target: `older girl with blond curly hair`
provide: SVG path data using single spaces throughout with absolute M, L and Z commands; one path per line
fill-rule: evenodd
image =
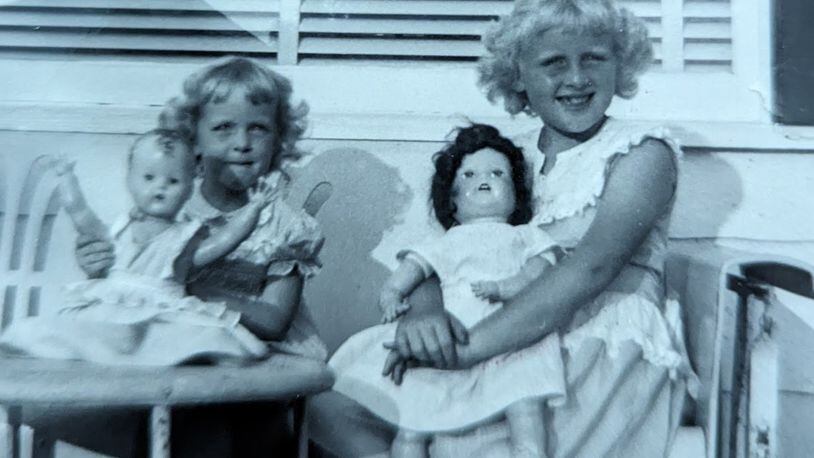
M 484 39 L 487 50 L 479 65 L 480 81 L 491 100 L 502 100 L 509 114 L 524 112 L 540 119 L 542 127 L 516 139 L 533 169 L 534 223 L 550 234 L 567 253 L 562 260 L 501 309 L 465 331 L 456 320 L 443 312 L 437 292 L 413 299 L 411 311 L 402 319 L 384 372 L 398 380 L 410 376 L 411 366 L 428 366 L 451 370 L 465 369 L 499 355 L 531 346 L 553 333 L 560 333 L 566 374 L 566 399 L 563 405 L 546 408 L 546 450 L 539 457 L 652 457 L 668 455 L 686 393 L 696 383 L 684 349 L 679 305 L 665 294 L 664 269 L 668 225 L 676 186 L 679 149 L 666 130 L 613 119 L 606 114 L 614 95 L 629 99 L 637 90 L 637 79 L 653 58 L 645 24 L 610 0 L 517 0 L 513 12 L 500 20 Z M 312 431 L 317 441 L 341 456 L 373 456 L 387 452 L 393 431 L 347 399 L 333 392 L 317 396 L 312 405 Z M 511 456 L 505 421 L 466 434 L 436 438 L 432 456 Z M 435 285 L 427 284 L 424 291 L 434 292 Z

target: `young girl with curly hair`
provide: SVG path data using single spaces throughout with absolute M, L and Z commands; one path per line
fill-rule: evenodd
M 561 334 L 567 397 L 562 405 L 550 407 L 545 424 L 546 457 L 652 457 L 669 455 L 687 391 L 692 394 L 696 382 L 685 351 L 679 304 L 666 294 L 664 268 L 668 228 L 676 187 L 679 149 L 665 129 L 610 118 L 607 113 L 614 95 L 629 99 L 636 92 L 637 78 L 652 61 L 652 49 L 645 24 L 611 0 L 516 0 L 513 10 L 484 37 L 486 52 L 479 65 L 481 83 L 492 100 L 502 99 L 509 114 L 527 113 L 540 119 L 542 127 L 516 139 L 532 167 L 534 224 L 544 229 L 567 254 L 514 298 L 462 334 L 459 320 L 445 312 L 438 294 L 427 294 L 424 301 L 414 300 L 395 331 L 395 344 L 383 371 L 407 380 L 424 366 L 453 372 L 471 368 L 502 354 L 530 348 L 554 333 Z M 381 425 L 358 401 L 333 391 L 316 397 L 312 403 L 312 438 L 343 457 L 384 455 L 395 432 Z M 435 437 L 432 456 L 510 456 L 511 425 L 496 423 L 471 433 Z M 328 418 L 342 427 L 326 427 Z M 504 388 L 510 392 L 514 385 L 508 381 Z

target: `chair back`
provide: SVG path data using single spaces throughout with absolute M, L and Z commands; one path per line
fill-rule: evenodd
M 44 311 L 43 304 L 54 304 L 60 285 L 82 277 L 74 262 L 61 262 L 73 257 L 74 233 L 67 218 L 59 215 L 59 200 L 55 191 L 56 183 L 54 174 L 46 168 L 42 156 L 27 157 L 20 154 L 13 155 L 4 153 L 0 155 L 0 310 L 2 318 L 0 326 L 4 328 L 15 318 L 36 315 Z

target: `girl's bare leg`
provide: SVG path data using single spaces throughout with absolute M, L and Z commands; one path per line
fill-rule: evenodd
M 391 458 L 428 458 L 428 444 L 431 436 L 426 433 L 421 433 L 403 430 L 400 430 L 397 434 L 395 439 L 392 445 L 390 454 Z
M 544 422 L 544 414 L 542 401 L 521 401 L 511 405 L 506 411 L 506 417 L 510 432 L 510 438 L 512 449 L 512 456 L 518 458 L 546 458 L 546 434 Z

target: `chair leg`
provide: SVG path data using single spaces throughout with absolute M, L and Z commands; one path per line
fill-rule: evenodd
M 293 427 L 297 442 L 297 458 L 308 458 L 309 441 L 308 436 L 306 414 L 306 402 L 305 397 L 294 401 L 292 406 L 293 414 Z
M 25 424 L 20 424 L 17 431 L 18 439 L 18 458 L 32 458 L 34 454 L 34 429 Z
M 21 414 L 21 410 L 19 406 L 10 406 L 0 405 L 0 458 L 13 458 L 15 451 L 15 443 L 16 427 L 19 423 Z
M 170 458 L 170 408 L 167 406 L 155 406 L 151 409 L 150 422 L 150 458 Z

